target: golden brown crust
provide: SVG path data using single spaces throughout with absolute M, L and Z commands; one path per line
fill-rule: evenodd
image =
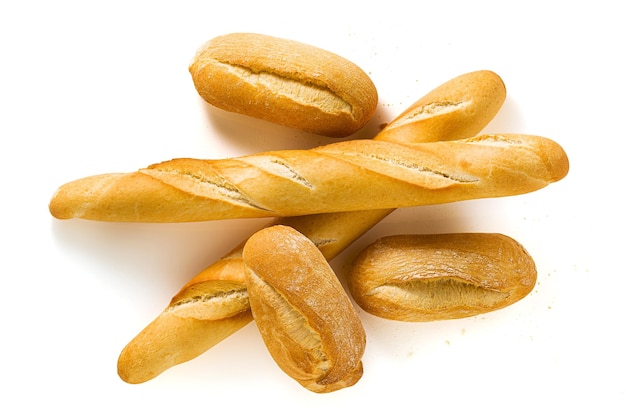
M 496 73 L 486 70 L 480 70 L 461 75 L 439 86 L 414 103 L 384 128 L 377 136 L 376 140 L 389 141 L 399 143 L 411 143 L 461 139 L 474 136 L 490 122 L 500 109 L 506 97 L 506 88 L 503 81 Z
M 353 134 L 367 123 L 376 109 L 378 97 L 374 84 L 364 71 L 355 64 L 338 55 L 300 42 L 253 33 L 233 33 L 211 39 L 199 49 L 189 68 L 195 86 L 202 99 L 219 108 L 330 137 L 344 137 Z
M 392 209 L 383 209 L 379 210 L 366 210 L 346 212 L 328 213 L 281 218 L 276 221 L 280 224 L 292 227 L 309 238 L 322 253 L 326 259 L 331 260 L 358 238 L 369 230 L 392 212 Z
M 535 191 L 566 176 L 569 166 L 567 156 L 558 144 L 546 138 L 535 136 L 510 134 L 506 135 L 485 135 L 464 140 L 403 145 L 380 141 L 358 140 L 335 143 L 310 150 L 292 150 L 268 152 L 249 156 L 219 160 L 178 159 L 153 165 L 136 173 L 100 177 L 101 186 L 92 178 L 72 182 L 61 187 L 49 205 L 51 213 L 58 218 L 79 218 L 109 221 L 162 222 L 200 221 L 247 217 L 282 217 L 321 213 L 392 208 L 445 203 L 471 199 L 507 196 Z
M 354 299 L 365 311 L 383 318 L 404 321 L 426 321 L 463 318 L 496 310 L 510 305 L 525 297 L 535 285 L 537 273 L 534 261 L 525 249 L 512 238 L 500 234 L 480 233 L 459 233 L 436 235 L 398 235 L 381 238 L 364 249 L 354 260 L 349 273 L 349 289 Z
M 171 367 L 195 358 L 252 321 L 251 311 L 248 309 L 236 315 L 220 320 L 202 320 L 186 316 L 180 316 L 171 311 L 167 311 L 162 313 L 130 342 L 122 351 L 118 359 L 118 374 L 123 381 L 134 384 L 142 383 L 152 379 Z
M 118 373 L 121 379 L 129 383 L 142 383 L 152 379 L 171 367 L 193 359 L 243 327 L 252 321 L 245 281 L 245 275 L 240 246 L 192 278 L 172 299 L 167 307 L 123 349 L 118 360 Z
M 243 250 L 243 257 L 246 268 L 246 281 L 252 314 L 270 354 L 282 370 L 306 388 L 315 392 L 330 392 L 356 383 L 362 374 L 361 358 L 365 348 L 365 331 L 345 291 L 324 257 L 311 241 L 291 227 L 279 225 L 263 229 L 249 238 Z

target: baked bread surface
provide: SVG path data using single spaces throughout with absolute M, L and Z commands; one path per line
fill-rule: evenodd
M 354 63 L 336 54 L 301 42 L 254 33 L 233 33 L 214 38 L 204 44 L 198 51 L 189 68 L 195 88 L 204 100 L 221 109 L 265 120 L 282 125 L 330 137 L 344 137 L 355 133 L 369 121 L 378 104 L 378 95 L 375 85 L 366 73 Z
M 515 134 L 495 134 L 445 142 L 420 143 L 411 145 L 369 140 L 344 141 L 307 150 L 285 150 L 219 160 L 177 159 L 153 165 L 133 173 L 102 175 L 74 181 L 61 187 L 53 197 L 49 206 L 52 214 L 59 219 L 78 218 L 107 221 L 168 222 L 200 221 L 252 217 L 282 217 L 321 213 L 392 208 L 436 204 L 472 199 L 508 196 L 535 191 L 563 178 L 568 173 L 569 163 L 564 150 L 555 142 L 544 137 Z
M 523 246 L 508 236 L 491 233 L 455 233 L 430 235 L 398 235 L 383 237 L 363 249 L 354 260 L 349 273 L 348 287 L 355 301 L 366 311 L 379 317 L 402 321 L 427 321 L 464 318 L 493 311 L 511 305 L 528 295 L 536 283 L 537 273 L 535 263 Z
M 246 281 L 252 314 L 270 354 L 283 371 L 309 390 L 316 392 L 330 392 L 353 385 L 360 379 L 363 371 L 361 360 L 365 347 L 366 335 L 361 323 L 343 287 L 322 254 L 309 239 L 290 227 L 278 225 L 260 230 L 249 238 L 243 249 L 243 258 L 246 269 Z
M 411 143 L 456 140 L 474 136 L 484 128 L 494 117 L 500 109 L 506 99 L 506 88 L 502 79 L 494 72 L 487 70 L 480 70 L 460 75 L 439 86 L 411 105 L 384 128 L 377 136 L 376 140 L 389 141 L 397 143 Z

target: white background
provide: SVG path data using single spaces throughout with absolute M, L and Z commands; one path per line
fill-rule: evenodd
M 580 412 L 587 415 L 608 416 L 625 414 L 624 272 L 623 161 L 625 97 L 623 53 L 626 34 L 618 2 L 358 1 L 278 2 L 274 1 L 76 2 L 58 1 L 3 1 L 0 6 L 0 96 L 2 263 L 0 317 L 2 329 L 0 415 L 173 415 L 241 415 L 264 412 L 280 415 L 413 414 L 433 417 L 473 413 L 489 416 Z M 313 147 L 330 140 L 220 111 L 201 102 L 186 69 L 196 49 L 211 37 L 235 31 L 257 32 L 299 40 L 343 55 L 367 71 L 379 90 L 380 106 L 371 123 L 357 136 L 366 138 L 431 89 L 463 72 L 492 69 L 506 81 L 508 97 L 501 111 L 485 131 L 538 134 L 560 142 L 569 155 L 572 170 L 564 180 L 530 195 L 397 210 L 331 263 L 342 280 L 350 258 L 375 238 L 386 234 L 477 231 L 505 233 L 521 242 L 534 257 L 539 270 L 538 285 L 527 298 L 506 309 L 470 319 L 419 324 L 385 321 L 358 310 L 368 334 L 364 376 L 355 387 L 324 395 L 310 393 L 281 372 L 271 360 L 253 323 L 201 356 L 141 385 L 127 385 L 115 374 L 119 351 L 168 304 L 170 299 L 185 282 L 264 224 L 266 219 L 162 225 L 53 220 L 46 207 L 53 192 L 62 183 L 92 174 L 133 170 L 174 157 L 221 158 L 273 149 Z

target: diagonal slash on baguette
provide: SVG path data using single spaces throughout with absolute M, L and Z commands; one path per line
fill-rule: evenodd
M 539 136 L 511 134 L 487 135 L 461 140 L 410 145 L 379 141 L 357 140 L 342 142 L 307 150 L 293 150 L 269 152 L 246 157 L 216 160 L 177 159 L 153 165 L 134 173 L 106 175 L 77 180 L 61 187 L 49 205 L 54 216 L 61 219 L 78 217 L 91 220 L 133 222 L 184 222 L 256 217 L 281 217 L 371 209 L 385 209 L 446 203 L 471 199 L 500 197 L 532 192 L 564 177 L 569 166 L 566 154 L 556 142 Z M 94 184 L 101 192 L 94 192 Z M 108 184 L 98 187 L 99 182 Z

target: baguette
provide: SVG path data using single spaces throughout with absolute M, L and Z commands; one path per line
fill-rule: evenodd
M 369 313 L 387 319 L 415 322 L 464 318 L 493 311 L 511 305 L 528 295 L 536 283 L 537 271 L 533 259 L 519 243 L 505 235 L 490 233 L 456 233 L 435 235 L 398 235 L 384 237 L 367 246 L 354 259 L 348 274 L 348 288 L 356 303 Z
M 210 301 L 214 296 L 203 284 L 215 280 L 228 280 L 242 283 L 242 291 L 246 291 L 244 283 L 245 277 L 242 256 L 243 243 L 199 273 L 185 284 L 164 311 L 160 314 L 123 349 L 118 360 L 118 372 L 122 379 L 129 383 L 144 383 L 173 366 L 191 360 L 220 341 L 228 336 L 225 327 L 232 333 L 242 328 L 253 319 L 248 313 L 248 321 L 241 320 L 241 315 L 211 317 L 209 313 L 215 311 Z M 305 234 L 319 249 L 327 260 L 331 260 L 355 240 L 391 213 L 394 209 L 380 209 L 298 216 L 278 219 L 277 223 L 290 226 Z M 476 131 L 468 133 L 468 137 L 476 134 L 484 127 L 473 123 L 474 118 L 485 120 L 484 113 L 494 117 L 497 111 L 490 106 L 479 107 L 479 102 L 470 99 L 467 107 L 457 107 L 436 119 L 425 117 L 410 123 L 421 126 L 419 130 L 424 135 L 414 137 L 414 142 L 461 139 L 450 135 L 451 131 L 444 126 L 447 124 L 471 124 L 475 126 Z M 457 76 L 458 82 L 447 82 L 436 88 L 414 104 L 415 108 L 444 101 L 455 102 L 465 90 L 461 88 L 450 88 L 451 83 L 457 86 L 472 84 L 477 77 L 486 77 L 501 81 L 497 74 L 489 71 L 478 71 Z M 180 321 L 171 318 L 185 304 L 187 309 Z M 173 337 L 169 338 L 157 337 L 161 328 Z M 503 90 L 494 94 L 493 101 L 500 103 Z M 201 341 L 194 335 L 203 331 L 206 339 Z M 199 296 L 198 288 L 204 288 L 203 296 Z M 241 310 L 242 314 L 250 311 L 248 307 Z M 393 135 L 386 137 L 389 141 L 394 139 Z M 445 123 L 441 117 L 447 118 Z M 176 304 L 180 307 L 172 309 Z M 467 108 L 473 109 L 468 113 Z
M 338 279 L 322 254 L 309 239 L 291 227 L 283 226 L 275 226 L 259 230 L 249 238 L 243 249 L 243 256 L 246 272 L 246 284 L 252 314 L 268 350 L 280 368 L 304 387 L 316 393 L 326 393 L 354 385 L 361 378 L 363 371 L 362 359 L 366 341 L 365 331 L 347 295 Z
M 368 122 L 376 109 L 378 96 L 375 86 L 366 73 L 354 63 L 338 55 L 300 42 L 253 33 L 233 33 L 214 38 L 203 45 L 196 54 L 189 68 L 195 88 L 205 101 L 221 109 L 265 120 L 282 125 L 330 137 L 346 137 L 356 132 Z
M 330 144 L 310 150 L 287 150 L 219 160 L 177 159 L 153 165 L 130 174 L 107 174 L 78 180 L 61 187 L 50 203 L 51 214 L 60 219 L 76 218 L 123 222 L 183 222 L 255 217 L 284 217 L 320 213 L 393 208 L 437 204 L 472 199 L 507 196 L 535 191 L 563 178 L 568 170 L 568 160 L 562 148 L 554 141 L 538 136 L 503 134 L 482 136 L 454 141 L 403 145 L 380 141 L 356 140 Z

